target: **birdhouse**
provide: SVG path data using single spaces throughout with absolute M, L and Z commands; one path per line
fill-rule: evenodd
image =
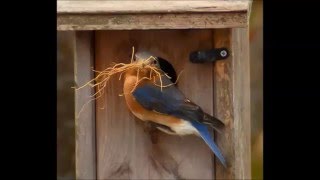
M 168 65 L 164 69 L 175 75 L 181 72 L 177 86 L 188 98 L 200 106 L 208 113 L 220 119 L 226 124 L 222 132 L 217 133 L 212 130 L 212 134 L 228 163 L 228 167 L 224 168 L 218 161 L 205 143 L 198 136 L 175 136 L 160 132 L 152 132 L 143 122 L 136 119 L 128 109 L 124 97 L 120 96 L 124 83 L 116 78 L 111 79 L 105 90 L 105 96 L 94 101 L 88 103 L 88 97 L 94 93 L 94 89 L 86 88 L 76 91 L 75 102 L 75 118 L 76 136 L 75 140 L 76 174 L 77 179 L 251 179 L 250 140 L 250 78 L 249 39 L 248 26 L 251 2 L 247 0 L 175 1 L 93 1 L 89 0 L 75 1 L 57 0 L 57 31 L 75 31 L 74 38 L 74 53 L 75 85 L 80 86 L 94 78 L 95 74 L 92 69 L 100 71 L 110 66 L 111 62 L 126 63 L 130 62 L 133 47 L 137 50 L 146 50 L 154 53 L 165 60 Z M 85 103 L 86 105 L 80 116 L 76 116 Z M 206 54 L 205 59 L 196 56 L 202 53 Z

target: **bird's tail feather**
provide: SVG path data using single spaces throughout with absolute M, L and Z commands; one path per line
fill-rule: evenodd
M 216 130 L 216 131 L 220 133 L 222 128 L 226 125 L 220 120 L 206 113 L 204 115 L 203 122 L 201 122 L 210 126 Z
M 212 137 L 207 128 L 206 125 L 202 124 L 199 122 L 195 121 L 191 121 L 192 125 L 196 128 L 199 133 L 199 134 L 201 137 L 206 143 L 208 145 L 215 155 L 220 161 L 225 168 L 226 166 L 226 162 L 221 152 L 218 147 L 214 142 Z

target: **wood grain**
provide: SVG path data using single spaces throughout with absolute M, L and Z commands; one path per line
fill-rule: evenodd
M 249 37 L 246 29 L 237 29 L 233 30 L 229 29 L 214 30 L 214 47 L 226 47 L 230 49 L 232 54 L 228 59 L 216 62 L 214 70 L 214 112 L 217 117 L 224 120 L 226 124 L 226 128 L 222 133 L 215 136 L 218 144 L 226 156 L 228 166 L 228 169 L 225 169 L 216 161 L 216 179 L 251 179 L 250 147 L 250 83 L 249 48 Z
M 249 36 L 249 32 L 248 28 L 236 28 L 232 30 L 232 41 L 233 57 L 234 79 L 233 83 L 234 89 L 233 88 L 234 100 L 233 104 L 234 106 L 234 135 L 237 139 L 235 142 L 235 179 L 251 179 L 251 120 L 250 97 L 251 93 L 250 84 L 250 69 Z
M 248 1 L 223 1 L 219 0 L 209 1 L 198 0 L 180 1 L 168 1 L 154 0 L 148 1 L 144 0 L 114 1 L 110 0 L 106 1 L 90 1 L 92 0 L 64 1 L 66 0 L 61 1 L 57 0 L 57 12 L 60 14 L 66 13 L 83 14 L 114 14 L 153 13 L 183 13 L 206 12 L 236 12 L 247 11 L 248 7 Z
M 235 12 L 229 13 L 208 13 L 186 14 L 139 14 L 135 15 L 129 14 L 109 15 L 109 14 L 104 15 L 98 14 L 91 15 L 83 14 L 73 14 L 63 15 L 65 14 L 58 15 L 57 22 L 58 30 L 120 30 L 143 29 L 187 29 L 220 28 L 225 28 L 244 27 L 248 26 L 247 13 Z
M 250 2 L 249 0 L 236 1 L 223 1 L 219 0 L 211 1 L 134 1 L 58 1 L 57 8 L 57 30 L 120 30 L 143 29 L 188 29 L 221 28 L 247 27 L 249 22 Z
M 217 144 L 221 149 L 225 156 L 228 165 L 228 169 L 224 169 L 216 159 L 216 179 L 234 179 L 234 143 L 235 139 L 233 135 L 233 123 L 234 119 L 233 104 L 233 83 L 232 60 L 232 56 L 229 56 L 229 58 L 225 60 L 216 62 L 214 70 L 214 110 L 216 117 L 217 117 L 225 122 L 226 126 L 225 130 L 220 134 L 215 134 Z M 225 47 L 229 49 L 232 54 L 232 47 L 230 43 L 231 34 L 230 29 L 224 29 L 220 30 L 215 30 L 213 38 L 214 46 L 215 48 Z
M 135 118 L 128 110 L 123 97 L 118 96 L 122 91 L 122 83 L 116 76 L 109 84 L 106 90 L 106 97 L 98 100 L 96 105 L 97 135 L 97 175 L 98 179 L 214 179 L 214 166 L 211 151 L 199 137 L 191 136 L 180 137 L 168 135 L 158 131 L 154 132 L 149 129 L 139 120 Z M 129 62 L 131 55 L 131 50 L 132 46 L 139 50 L 148 50 L 170 61 L 178 73 L 184 68 L 178 86 L 188 97 L 203 108 L 207 113 L 212 114 L 213 106 L 212 98 L 213 98 L 212 86 L 213 76 L 213 70 L 212 66 L 201 64 L 193 64 L 189 62 L 188 57 L 190 52 L 195 50 L 212 48 L 212 34 L 211 30 L 156 30 L 151 31 L 96 31 L 96 66 L 97 70 L 101 70 L 109 66 L 111 62 Z
M 70 87 L 74 86 L 74 64 L 73 60 L 75 56 L 74 50 L 75 46 L 74 43 L 75 37 L 74 32 L 70 31 L 66 32 L 57 32 L 57 179 L 75 179 L 75 139 L 74 104 L 75 95 L 74 93 L 74 89 L 70 88 Z
M 75 154 L 76 158 L 76 179 L 96 179 L 96 149 L 95 138 L 96 140 L 95 131 L 95 104 L 93 103 L 86 105 L 80 115 L 79 113 L 84 104 L 90 99 L 89 96 L 93 94 L 93 90 L 89 88 L 84 88 L 75 92 L 75 124 L 76 150 Z M 77 87 L 81 86 L 88 81 L 93 78 L 93 74 L 91 70 L 94 60 L 92 43 L 93 33 L 91 32 L 75 32 L 75 59 L 74 63 L 75 71 L 75 83 Z

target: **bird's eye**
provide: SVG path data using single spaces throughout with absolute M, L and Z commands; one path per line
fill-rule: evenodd
M 155 60 L 154 59 L 153 64 L 157 64 L 157 61 Z

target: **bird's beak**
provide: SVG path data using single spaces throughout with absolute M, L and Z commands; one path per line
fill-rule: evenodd
M 151 56 L 152 57 L 137 57 L 136 55 L 136 60 L 133 62 L 137 63 L 141 63 L 142 67 L 143 67 L 152 63 L 153 61 L 154 59 L 155 61 L 155 57 Z
M 156 58 L 157 57 L 153 56 L 154 55 L 150 53 L 145 51 L 139 51 L 141 52 L 137 52 L 134 57 L 135 57 L 135 63 L 141 64 L 143 68 L 144 67 L 147 65 L 150 65 Z

